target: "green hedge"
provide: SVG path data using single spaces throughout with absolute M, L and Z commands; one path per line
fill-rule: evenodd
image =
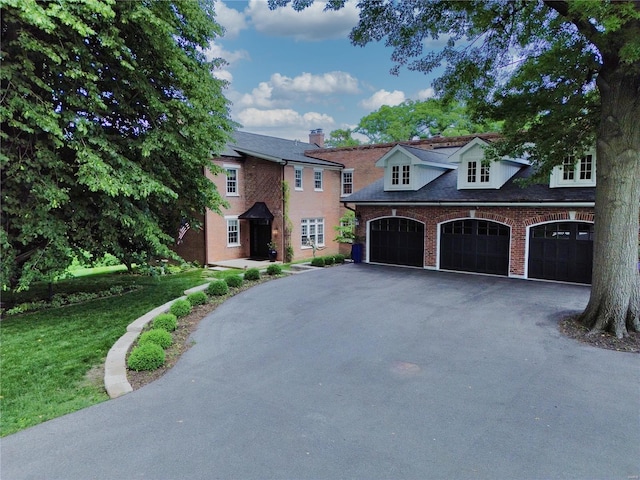
M 198 305 L 202 305 L 206 303 L 207 299 L 206 293 L 202 291 L 201 291 L 190 293 L 187 297 L 188 302 L 189 301 L 192 306 Z
M 164 313 L 155 317 L 153 321 L 153 328 L 160 328 L 165 330 L 169 332 L 176 330 L 177 326 L 177 318 L 175 314 L 169 313 Z
M 233 288 L 237 288 L 241 286 L 243 282 L 243 278 L 239 275 L 230 275 L 226 277 L 225 276 L 225 281 L 229 287 Z
M 250 268 L 245 271 L 244 275 L 244 279 L 248 281 L 252 281 L 259 280 L 260 278 L 260 271 L 256 268 Z
M 154 370 L 165 364 L 165 353 L 162 347 L 156 344 L 150 342 L 134 348 L 129 356 L 127 364 L 130 369 L 135 371 L 148 370 Z
M 160 346 L 161 348 L 165 349 L 172 345 L 173 339 L 171 335 L 167 330 L 161 328 L 157 328 L 142 333 L 138 341 L 138 346 L 141 346 L 147 343 L 153 343 Z
M 229 290 L 229 288 L 226 282 L 222 280 L 217 280 L 210 283 L 207 288 L 207 293 L 212 296 L 219 296 L 227 294 Z
M 191 303 L 186 299 L 178 299 L 170 306 L 169 312 L 173 314 L 178 318 L 184 317 L 190 313 L 192 308 Z

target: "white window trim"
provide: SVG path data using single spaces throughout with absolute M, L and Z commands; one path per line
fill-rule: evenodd
M 314 175 L 313 179 L 314 185 L 314 191 L 323 191 L 324 181 L 323 169 L 315 168 L 314 169 Z M 316 187 L 316 174 L 320 172 L 320 188 Z
M 227 247 L 240 247 L 241 245 L 240 228 L 240 224 L 238 216 L 225 216 L 226 226 L 226 239 Z M 237 243 L 230 243 L 229 241 L 230 225 L 230 221 L 235 221 L 237 226 L 237 239 L 238 239 Z
M 344 197 L 351 195 L 351 193 L 345 193 L 344 190 L 344 174 L 346 173 L 350 173 L 351 175 L 351 184 L 350 182 L 352 192 L 353 194 L 354 186 L 354 169 L 352 168 L 350 169 L 346 169 L 342 170 L 341 175 L 341 196 Z
M 597 163 L 595 153 L 592 151 L 586 153 L 574 164 L 573 179 L 564 179 L 564 165 L 555 166 L 550 176 L 550 188 L 573 187 L 591 187 L 596 186 L 596 177 Z M 591 156 L 592 167 L 590 179 L 580 179 L 580 168 L 584 158 L 584 157 Z
M 294 189 L 297 191 L 303 191 L 303 187 L 304 183 L 303 184 L 304 174 L 304 167 L 300 166 L 294 166 Z M 300 174 L 300 187 L 296 186 L 296 174 L 299 170 Z
M 240 174 L 239 176 L 240 166 L 237 165 L 223 164 L 223 168 L 225 171 L 225 188 L 226 196 L 233 197 L 240 197 L 239 188 L 239 183 Z M 227 170 L 234 170 L 236 177 L 236 192 L 229 192 L 228 187 L 228 178 L 226 174 Z
M 301 250 L 310 249 L 314 247 L 313 246 L 303 241 L 302 240 L 303 223 L 306 221 L 307 228 L 309 228 L 309 221 L 314 221 L 314 225 L 316 225 L 316 232 L 315 234 L 317 239 L 318 231 L 317 227 L 321 221 L 322 227 L 322 235 L 323 241 L 315 245 L 315 248 L 325 247 L 326 232 L 325 231 L 325 221 L 324 217 L 315 217 L 311 218 L 303 218 L 300 220 L 301 232 L 300 236 L 301 238 Z M 305 236 L 308 240 L 309 235 Z

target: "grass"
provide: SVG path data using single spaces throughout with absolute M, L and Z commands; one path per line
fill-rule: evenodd
M 4 318 L 1 324 L 0 364 L 2 369 L 0 400 L 2 404 L 2 421 L 0 425 L 0 437 L 108 399 L 104 389 L 102 375 L 92 379 L 89 374 L 98 370 L 103 364 L 109 349 L 125 331 L 128 324 L 150 310 L 184 294 L 184 290 L 206 282 L 206 270 L 193 270 L 177 274 L 157 277 L 125 275 L 96 275 L 64 280 L 54 284 L 54 293 L 103 290 L 113 285 L 137 284 L 143 288 L 119 296 L 94 300 L 79 304 Z M 48 297 L 48 284 L 42 284 L 18 295 L 15 300 L 21 302 Z

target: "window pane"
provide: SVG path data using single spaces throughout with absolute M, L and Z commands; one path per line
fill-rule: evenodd
M 391 180 L 392 185 L 398 185 L 399 183 L 399 166 L 395 165 L 396 166 L 392 166 L 392 182 Z
M 475 183 L 476 181 L 477 167 L 477 162 L 475 161 L 471 161 L 468 163 L 467 178 L 467 182 L 470 183 Z

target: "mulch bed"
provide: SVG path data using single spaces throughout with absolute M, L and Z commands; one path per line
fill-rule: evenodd
M 589 345 L 599 348 L 624 352 L 633 353 L 640 353 L 640 333 L 636 332 L 631 332 L 628 337 L 620 339 L 608 332 L 590 333 L 586 327 L 577 321 L 577 316 L 573 316 L 561 320 L 559 324 L 559 330 L 563 335 Z

